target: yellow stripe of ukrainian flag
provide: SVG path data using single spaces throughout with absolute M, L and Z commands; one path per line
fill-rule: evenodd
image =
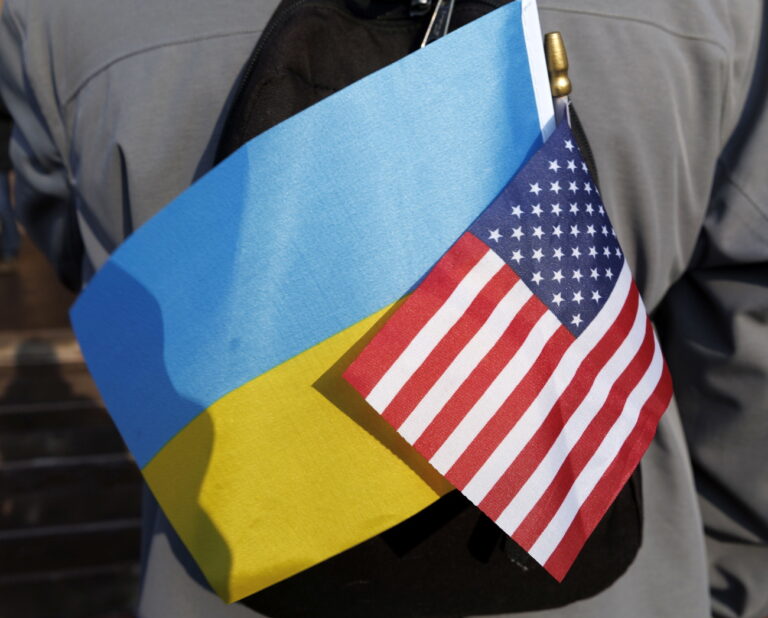
M 422 509 L 452 488 L 340 377 L 342 372 L 372 335 L 385 309 L 328 339 L 224 396 L 184 428 L 142 470 L 153 492 L 160 498 L 164 511 L 216 592 L 230 603 L 299 572 L 389 528 Z

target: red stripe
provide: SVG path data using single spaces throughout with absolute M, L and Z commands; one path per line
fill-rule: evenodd
M 485 357 L 480 362 L 414 444 L 415 449 L 429 460 L 433 456 L 517 351 L 525 340 L 527 334 L 548 308 L 533 294 L 520 310 Z
M 558 581 L 562 581 L 587 539 L 599 522 L 631 475 L 653 439 L 659 419 L 668 406 L 672 395 L 672 382 L 666 364 L 653 393 L 641 410 L 637 423 L 619 452 L 582 507 L 561 541 L 544 566 Z
M 383 417 L 397 429 L 404 421 L 457 356 L 487 320 L 498 304 L 520 279 L 512 269 L 505 266 L 501 268 L 481 290 L 458 321 L 449 330 L 420 366 L 414 371 L 405 384 L 382 413 Z
M 460 282 L 489 250 L 488 246 L 470 233 L 464 233 L 436 264 L 424 280 L 404 303 L 385 323 L 383 327 L 344 373 L 343 377 L 359 392 L 366 397 L 412 340 L 451 294 Z
M 534 399 L 558 364 L 562 356 L 574 340 L 574 336 L 561 324 L 545 345 L 538 359 L 499 409 L 446 474 L 446 478 L 456 487 L 462 490 L 496 447 L 507 434 Z
M 556 368 L 567 346 L 558 349 L 556 355 L 546 357 L 543 352 L 526 376 L 452 468 L 447 477 L 457 488 L 463 489 L 513 427 L 539 394 Z M 600 346 L 604 338 L 613 337 L 612 331 L 626 332 L 634 320 L 638 303 L 637 291 L 628 295 L 616 320 L 596 346 Z M 566 391 L 579 388 L 578 380 L 574 377 Z M 573 395 L 561 396 L 557 402 L 566 401 Z M 586 361 L 579 366 L 580 371 L 585 365 Z M 570 334 L 565 327 L 561 328 Z M 522 480 L 527 479 L 530 472 Z M 504 504 L 508 503 L 510 496 Z
M 622 412 L 627 399 L 632 391 L 645 374 L 652 361 L 656 345 L 652 329 L 647 319 L 645 336 L 641 346 L 633 359 L 613 385 L 605 402 L 572 449 L 545 492 L 531 511 L 512 536 L 526 550 L 530 549 L 557 511 L 576 480 Z
M 636 318 L 639 301 L 639 295 L 635 287 L 631 286 L 628 296 L 617 319 L 580 364 L 576 372 L 532 438 L 478 506 L 495 521 L 535 470 L 542 459 L 548 452 L 568 421 L 589 392 L 597 376 L 627 336 Z

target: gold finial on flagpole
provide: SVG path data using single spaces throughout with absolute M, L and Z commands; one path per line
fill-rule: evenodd
M 545 35 L 545 51 L 546 59 L 550 81 L 551 93 L 553 98 L 566 96 L 571 93 L 572 85 L 568 73 L 569 64 L 565 47 L 562 36 L 560 32 L 550 32 Z

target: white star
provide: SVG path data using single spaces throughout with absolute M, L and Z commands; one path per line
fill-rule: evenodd
M 544 234 L 541 226 L 534 226 L 533 229 L 532 235 L 538 239 L 540 240 Z
M 557 216 L 562 212 L 562 210 L 558 203 L 556 203 L 551 205 L 551 212 Z
M 553 258 L 560 260 L 563 256 L 564 255 L 560 247 L 556 248 L 553 253 Z
M 575 314 L 571 320 L 571 324 L 573 324 L 577 327 L 580 326 L 581 322 L 583 321 L 579 314 Z
M 569 212 L 573 214 L 578 214 L 579 210 L 577 203 L 570 203 L 569 206 Z
M 568 190 L 574 192 L 572 193 L 576 193 L 578 191 L 578 187 L 576 182 L 574 181 L 570 182 L 569 181 L 569 186 Z
M 606 277 L 610 280 L 612 280 L 613 276 L 612 270 L 609 268 L 607 268 L 605 274 Z
M 563 233 L 560 225 L 556 225 L 558 226 L 553 226 L 553 228 L 552 235 L 556 236 L 558 239 Z
M 602 298 L 600 294 L 599 295 L 599 291 L 596 290 L 592 292 L 592 294 L 591 299 L 598 303 L 601 298 Z
M 557 160 L 553 160 L 548 162 L 549 166 L 549 170 L 557 172 L 560 168 L 561 166 L 559 165 Z
M 523 213 L 521 207 L 518 205 L 512 207 L 511 215 L 517 216 L 519 219 Z
M 571 256 L 577 258 L 581 257 L 581 253 L 578 247 L 576 247 L 578 246 L 574 247 L 570 250 L 572 251 Z
M 581 291 L 578 291 L 574 293 L 572 300 L 578 304 L 583 300 L 583 295 L 582 297 Z
M 578 269 L 573 271 L 572 278 L 576 280 L 580 283 L 580 281 L 583 276 L 580 270 L 581 269 Z
M 567 169 L 572 172 L 576 172 L 576 165 L 574 160 L 568 160 L 567 163 Z
M 621 252 L 618 246 L 615 249 L 615 253 L 616 257 L 620 258 L 621 256 Z
M 588 168 L 585 162 L 582 162 L 581 167 L 583 172 L 585 173 L 589 173 L 588 170 Z
M 532 255 L 532 259 L 536 259 L 539 263 L 544 256 L 543 252 L 541 248 L 536 248 L 538 249 L 535 249 Z
M 603 205 L 602 204 L 598 206 L 598 212 L 600 215 L 604 215 L 605 213 Z
M 538 285 L 543 279 L 540 272 L 535 272 L 532 277 L 532 281 Z
M 542 208 L 541 208 L 540 204 L 536 204 L 532 206 L 531 214 L 534 214 L 540 217 L 543 212 Z
M 588 183 L 584 183 L 584 190 L 587 194 L 591 194 L 592 190 L 592 188 L 591 183 L 587 182 Z
M 554 181 L 556 182 L 550 183 L 550 191 L 555 192 L 553 193 L 558 194 L 561 189 L 560 184 L 559 186 L 559 181 Z
M 553 294 L 553 298 L 551 302 L 555 304 L 559 307 L 562 302 L 563 302 L 563 299 L 560 293 Z
M 611 233 L 613 237 L 616 237 L 616 233 L 614 228 L 611 228 Z
M 611 252 L 609 247 L 607 245 L 603 250 L 603 254 L 605 257 L 609 257 L 611 256 Z
M 538 183 L 533 183 L 535 184 L 530 184 L 530 193 L 535 193 L 538 197 L 538 195 L 541 190 Z
M 596 280 L 599 278 L 599 273 L 597 268 L 591 268 L 590 271 L 590 277 Z
M 592 257 L 596 257 L 597 255 L 597 251 L 595 247 L 593 246 L 592 245 L 589 249 L 589 256 Z
M 512 255 L 510 259 L 514 260 L 518 264 L 520 264 L 521 260 L 524 259 L 520 250 L 515 250 Z
M 516 240 L 520 240 L 522 236 L 526 235 L 522 232 L 522 226 L 519 226 L 515 228 L 514 227 L 511 237 L 515 239 Z
M 594 209 L 591 203 L 587 203 L 585 206 L 585 211 L 586 209 L 587 214 L 591 215 L 594 213 Z
M 573 151 L 574 147 L 571 141 L 572 140 L 565 140 L 564 147 L 571 152 Z
M 562 274 L 561 270 L 558 270 L 554 272 L 553 278 L 557 283 L 561 283 L 560 282 L 564 277 Z
M 498 242 L 499 238 L 501 238 L 501 233 L 500 235 L 499 230 L 498 228 L 494 230 L 489 230 L 490 233 L 489 238 L 491 240 L 495 240 L 493 241 Z
M 609 235 L 608 234 L 608 231 L 607 226 L 603 225 L 602 227 L 601 225 L 601 233 L 605 236 Z
M 570 234 L 576 237 L 578 237 L 579 233 L 580 233 L 577 225 L 574 225 L 570 226 Z
M 594 236 L 596 232 L 593 225 L 588 225 L 586 233 L 590 235 L 592 237 Z

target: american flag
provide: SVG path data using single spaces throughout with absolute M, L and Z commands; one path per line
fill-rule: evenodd
M 563 579 L 587 539 L 640 461 L 672 396 L 671 381 L 654 332 L 598 192 L 566 123 L 562 123 L 534 156 L 439 261 L 345 372 L 344 378 L 436 468 L 558 580 Z

